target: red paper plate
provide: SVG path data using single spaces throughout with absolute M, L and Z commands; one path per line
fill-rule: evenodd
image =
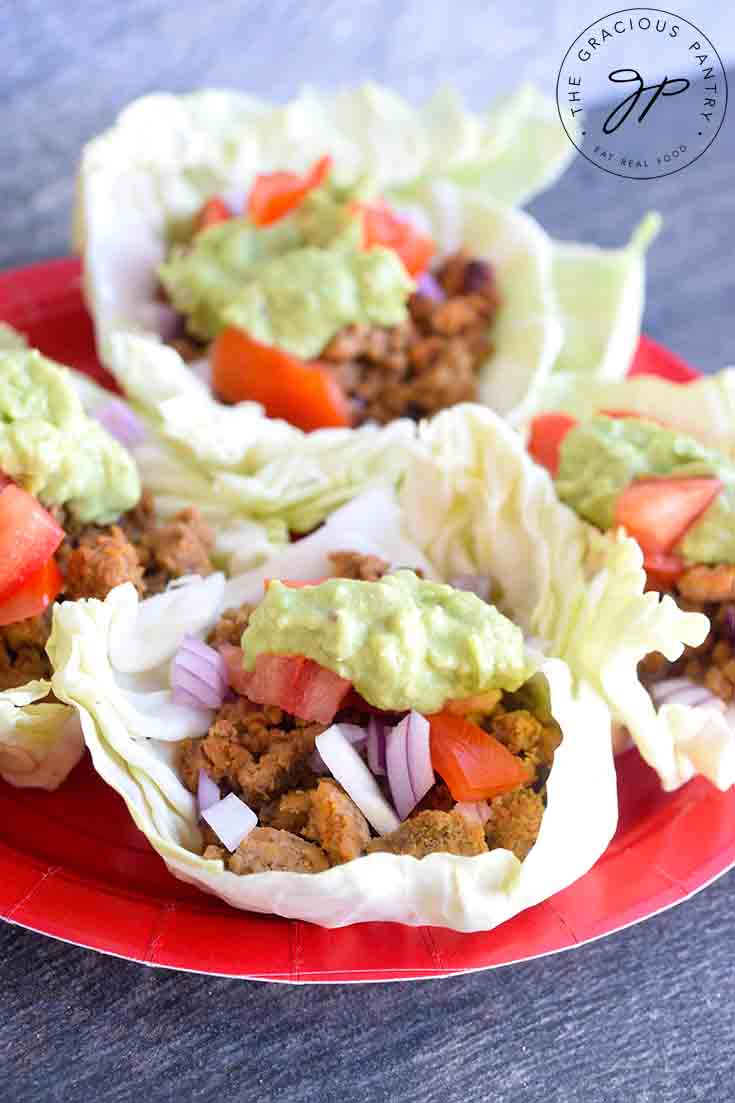
M 222 975 L 295 982 L 346 982 L 430 978 L 495 967 L 567 949 L 613 932 L 678 903 L 735 865 L 735 790 L 721 793 L 699 778 L 672 794 L 663 794 L 655 775 L 632 750 L 619 761 L 620 822 L 615 838 L 595 867 L 574 885 L 489 933 L 461 934 L 437 928 L 410 928 L 392 924 L 366 924 L 330 931 L 301 922 L 242 913 L 173 879 L 133 824 L 120 797 L 102 783 L 86 759 L 56 793 L 17 790 L 0 781 L 0 918 L 58 938 L 147 964 Z M 105 375 L 94 356 L 91 324 L 81 302 L 79 265 L 74 260 L 62 260 L 0 275 L 0 318 L 21 330 L 43 351 L 104 381 Z M 633 368 L 684 381 L 697 375 L 669 352 L 644 337 Z

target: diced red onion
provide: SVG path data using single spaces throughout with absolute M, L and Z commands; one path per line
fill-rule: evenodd
M 409 775 L 415 803 L 419 802 L 433 786 L 435 781 L 430 749 L 430 727 L 428 719 L 416 711 L 412 711 L 400 722 L 407 725 L 407 756 Z
M 462 816 L 469 822 L 484 825 L 490 817 L 491 813 L 490 807 L 486 801 L 480 801 L 478 802 L 457 802 L 454 807 L 454 811 Z
M 489 601 L 491 593 L 491 582 L 488 576 L 484 575 L 466 574 L 462 574 L 451 577 L 447 583 L 456 589 L 473 593 L 483 601 Z
M 358 752 L 340 730 L 340 725 L 333 725 L 316 738 L 316 748 L 332 775 L 340 784 L 376 831 L 381 834 L 388 834 L 399 826 L 400 821 L 380 790 L 378 784 Z
M 375 716 L 371 716 L 368 726 L 367 737 L 367 759 L 369 767 L 373 774 L 377 776 L 386 776 L 386 753 L 385 749 L 386 735 L 386 725 Z
M 198 778 L 197 797 L 198 808 L 200 815 L 210 807 L 221 799 L 221 795 L 219 787 L 210 777 L 205 770 L 200 769 Z
M 244 189 L 233 189 L 222 193 L 221 197 L 230 211 L 234 218 L 240 215 L 244 212 L 249 192 Z
M 735 606 L 730 604 L 726 606 L 724 614 L 724 623 L 725 633 L 730 643 L 735 645 Z
M 416 805 L 434 784 L 434 775 L 430 756 L 429 733 L 429 721 L 413 710 L 386 734 L 386 771 L 393 801 L 401 820 L 405 820 Z
M 416 289 L 417 293 L 436 302 L 441 302 L 445 300 L 446 296 L 445 291 L 433 275 L 427 271 L 418 277 L 416 284 Z
M 210 826 L 227 849 L 231 852 L 235 851 L 243 839 L 251 832 L 258 822 L 256 813 L 243 801 L 231 792 L 224 798 L 211 805 L 202 812 L 202 817 Z
M 471 259 L 465 267 L 462 291 L 468 293 L 485 291 L 489 289 L 494 280 L 494 274 L 491 265 L 486 261 L 479 259 Z
M 170 303 L 157 301 L 147 302 L 139 308 L 139 320 L 144 327 L 157 333 L 165 342 L 180 335 L 181 330 L 182 318 Z
M 695 708 L 708 707 L 713 707 L 721 711 L 725 711 L 725 703 L 704 686 L 698 684 L 685 677 L 667 679 L 651 685 L 649 691 L 656 707 L 660 707 L 665 704 L 676 704 Z
M 114 437 L 127 448 L 133 448 L 146 437 L 146 431 L 142 422 L 126 402 L 117 398 L 112 398 L 94 411 L 94 416 L 107 430 Z
M 411 785 L 407 755 L 407 724 L 402 721 L 386 733 L 386 771 L 390 790 L 394 805 L 401 821 L 405 820 L 414 807 L 416 803 Z
M 209 709 L 220 708 L 228 686 L 227 671 L 224 659 L 218 651 L 193 636 L 185 636 L 172 662 L 171 673 L 172 697 L 174 703 Z

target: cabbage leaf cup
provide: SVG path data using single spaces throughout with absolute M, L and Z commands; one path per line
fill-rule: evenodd
M 326 152 L 332 153 L 337 181 L 349 183 L 367 175 L 391 205 L 429 229 L 442 253 L 463 245 L 492 265 L 500 303 L 489 334 L 493 350 L 479 373 L 480 400 L 512 420 L 521 420 L 531 397 L 557 368 L 605 378 L 620 378 L 628 368 L 638 340 L 643 302 L 643 264 L 646 247 L 658 229 L 658 216 L 649 216 L 623 249 L 602 249 L 552 241 L 536 221 L 516 207 L 553 182 L 569 161 L 572 148 L 549 101 L 525 86 L 481 115 L 470 112 L 452 92 L 442 91 L 421 108 L 414 108 L 386 89 L 370 85 L 330 95 L 307 90 L 283 107 L 237 93 L 213 90 L 180 96 L 151 95 L 129 105 L 112 128 L 86 145 L 79 168 L 74 230 L 74 245 L 83 258 L 85 296 L 94 321 L 99 355 L 125 389 L 126 381 L 112 344 L 115 334 L 137 334 L 160 340 L 171 320 L 157 297 L 157 267 L 167 256 L 170 240 L 212 194 L 244 196 L 258 172 L 302 170 Z M 137 397 L 152 410 L 156 400 L 154 393 Z
M 325 524 L 300 541 L 272 551 L 266 561 L 227 581 L 220 574 L 176 586 L 140 604 L 131 587 L 119 587 L 103 603 L 92 600 L 58 606 L 49 651 L 54 666 L 53 689 L 58 698 L 77 707 L 96 770 L 125 800 L 135 820 L 174 874 L 239 907 L 301 918 L 329 927 L 370 919 L 441 925 L 460 930 L 489 929 L 569 884 L 588 870 L 608 845 L 618 819 L 609 709 L 612 695 L 640 712 L 638 734 L 649 720 L 641 706 L 636 664 L 654 646 L 677 655 L 685 642 L 700 639 L 700 617 L 682 613 L 672 601 L 642 592 L 645 580 L 638 546 L 626 538 L 612 543 L 582 523 L 556 500 L 550 478 L 528 460 L 519 436 L 488 410 L 470 405 L 444 413 L 420 429 L 397 483 L 374 485 L 329 514 Z M 209 716 L 171 703 L 169 664 L 184 633 L 203 636 L 224 608 L 261 597 L 265 577 L 304 579 L 328 574 L 327 553 L 346 548 L 381 556 L 391 563 L 421 567 L 430 578 L 451 579 L 462 572 L 489 576 L 496 605 L 523 629 L 552 711 L 564 734 L 548 779 L 548 801 L 537 842 L 523 862 L 503 849 L 473 858 L 436 854 L 420 859 L 376 853 L 317 874 L 269 873 L 238 876 L 197 854 L 201 841 L 194 798 L 183 785 L 176 770 L 176 742 L 207 730 Z M 641 739 L 640 748 L 662 771 L 678 752 L 669 733 L 655 724 Z

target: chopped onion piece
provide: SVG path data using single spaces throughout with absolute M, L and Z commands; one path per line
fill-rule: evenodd
M 141 304 L 137 309 L 137 322 L 146 330 L 155 332 L 165 342 L 183 334 L 183 319 L 170 303 L 153 300 Z
M 434 784 L 434 775 L 431 763 L 429 739 L 429 721 L 418 712 L 412 711 L 386 735 L 386 769 L 392 797 L 399 816 L 403 821 Z
M 402 822 L 415 806 L 416 802 L 411 784 L 408 762 L 407 743 L 407 725 L 405 719 L 386 733 L 386 771 L 390 790 L 396 810 Z
M 460 574 L 452 577 L 448 580 L 449 584 L 456 589 L 473 593 L 482 600 L 488 602 L 491 595 L 491 582 L 488 576 L 484 575 L 464 574 Z
M 712 707 L 720 711 L 725 711 L 725 703 L 704 686 L 700 685 L 685 677 L 677 677 L 663 680 L 650 686 L 649 691 L 655 705 L 659 707 L 665 704 L 676 704 L 695 708 Z
M 433 275 L 429 272 L 424 272 L 417 280 L 416 290 L 418 294 L 430 299 L 435 302 L 441 302 L 445 300 L 446 296 L 444 290 Z
M 367 730 L 358 725 L 341 723 L 334 726 L 339 728 L 345 738 L 349 743 L 357 749 L 362 749 L 367 739 L 368 735 Z M 321 758 L 318 750 L 315 750 L 310 760 L 312 769 L 318 774 L 323 774 L 328 771 L 326 765 Z
M 200 815 L 206 810 L 221 799 L 221 795 L 219 787 L 210 777 L 205 770 L 201 769 L 199 771 L 197 794 L 198 807 Z
M 385 742 L 386 738 L 386 725 L 372 715 L 369 722 L 367 737 L 367 759 L 369 767 L 373 774 L 377 776 L 385 776 L 386 770 Z
M 227 668 L 224 659 L 220 653 L 193 636 L 185 636 L 172 662 L 171 673 L 172 697 L 175 703 L 210 709 L 220 708 L 228 687 Z
M 735 607 L 731 604 L 726 606 L 724 614 L 724 624 L 725 632 L 731 644 L 735 644 Z
M 202 817 L 210 826 L 227 849 L 231 852 L 235 851 L 243 839 L 251 832 L 258 822 L 256 815 L 250 807 L 232 792 L 224 798 L 218 801 L 202 812 Z
M 407 758 L 410 781 L 415 803 L 419 803 L 434 784 L 435 778 L 431 760 L 430 745 L 430 727 L 428 719 L 416 711 L 411 711 L 401 723 L 406 724 L 407 730 Z
M 490 817 L 491 813 L 490 807 L 486 801 L 481 801 L 477 802 L 457 802 L 454 807 L 454 811 L 464 817 L 468 822 L 475 823 L 485 824 Z
M 94 410 L 94 416 L 104 427 L 108 432 L 127 448 L 131 449 L 141 442 L 146 436 L 146 431 L 142 422 L 126 402 L 117 398 L 113 398 Z
M 388 834 L 399 826 L 400 821 L 380 790 L 375 779 L 357 751 L 341 732 L 340 725 L 333 725 L 316 738 L 316 746 L 322 759 L 335 779 L 339 782 L 375 830 L 381 835 Z

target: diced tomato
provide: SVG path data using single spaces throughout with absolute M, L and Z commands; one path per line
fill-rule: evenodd
M 233 691 L 241 695 L 246 695 L 254 674 L 245 670 L 243 666 L 243 648 L 227 643 L 219 645 L 218 649 L 224 660 L 227 669 L 228 683 Z
M 269 417 L 284 419 L 306 431 L 324 427 L 348 427 L 350 423 L 349 408 L 342 389 L 326 370 L 317 363 L 307 363 L 272 346 L 264 345 L 252 339 L 246 332 L 229 326 L 221 332 L 214 342 L 211 357 L 213 387 L 220 397 L 230 402 L 251 401 L 261 403 Z
M 496 706 L 502 695 L 499 690 L 492 690 L 485 693 L 475 695 L 465 698 L 452 701 L 445 704 L 444 711 L 459 715 L 466 715 L 472 713 L 490 712 Z
M 653 553 L 668 555 L 683 537 L 688 529 L 716 498 L 723 485 L 719 479 L 706 477 L 679 479 L 651 479 L 634 482 L 620 494 L 615 504 L 614 523 L 625 527 L 628 533 L 637 540 L 646 555 Z
M 249 196 L 247 208 L 250 219 L 256 226 L 266 226 L 280 219 L 297 207 L 310 191 L 322 185 L 331 170 L 333 160 L 327 155 L 319 159 L 303 177 L 291 172 L 279 172 L 257 175 Z
M 684 570 L 686 565 L 683 559 L 674 555 L 667 555 L 656 553 L 649 553 L 644 556 L 644 567 L 647 577 L 646 590 L 667 591 L 671 589 Z
M 692 368 L 676 355 L 646 336 L 642 334 L 632 364 L 627 374 L 628 379 L 640 375 L 653 375 L 670 381 L 684 384 L 700 378 L 701 373 Z M 684 391 L 681 397 L 686 397 Z
M 64 537 L 64 531 L 33 496 L 10 481 L 0 491 L 0 604 L 23 586 L 47 561 L 54 553 Z
M 363 222 L 363 248 L 367 249 L 379 245 L 392 249 L 398 254 L 410 276 L 416 277 L 425 271 L 436 250 L 436 246 L 433 240 L 419 231 L 407 221 L 400 218 L 382 201 L 371 204 L 357 203 L 354 208 L 361 214 Z
M 194 222 L 194 232 L 197 233 L 212 226 L 232 218 L 232 212 L 222 197 L 216 195 L 205 202 L 195 217 Z
M 299 656 L 280 656 L 269 654 L 259 654 L 256 659 L 255 669 L 246 692 L 249 699 L 259 703 L 279 706 L 287 712 L 303 719 L 326 724 L 330 723 L 351 689 L 351 682 L 335 674 L 312 660 Z
M 288 588 L 294 588 L 298 589 L 310 586 L 316 586 L 328 580 L 330 576 L 325 576 L 317 579 L 307 580 L 273 579 L 267 577 L 264 581 L 264 587 L 267 590 L 272 581 L 280 581 L 282 585 Z
M 516 788 L 529 780 L 529 771 L 525 764 L 496 739 L 477 725 L 460 716 L 444 711 L 429 717 L 432 766 L 447 785 L 455 801 L 476 801 L 491 798 Z
M 63 579 L 55 560 L 51 557 L 48 561 L 26 578 L 25 582 L 0 604 L 0 626 L 12 624 L 43 613 L 60 592 L 63 584 Z
M 529 439 L 527 445 L 528 452 L 537 463 L 547 468 L 553 477 L 557 473 L 559 462 L 559 452 L 561 444 L 567 434 L 577 423 L 577 419 L 564 413 L 548 413 L 539 415 L 532 420 Z
M 599 411 L 603 415 L 615 419 L 634 419 L 650 421 L 665 427 L 665 422 L 654 416 L 631 410 L 621 409 L 604 409 Z

